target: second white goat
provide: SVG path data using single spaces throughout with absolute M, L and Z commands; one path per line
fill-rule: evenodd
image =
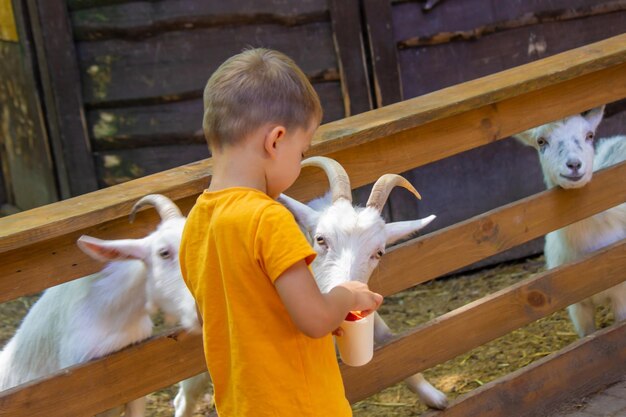
M 156 231 L 144 238 L 106 241 L 84 236 L 77 243 L 87 254 L 101 261 L 111 261 L 98 273 L 48 289 L 29 311 L 16 333 L 0 353 L 0 391 L 57 371 L 69 366 L 103 356 L 145 339 L 152 334 L 153 325 L 150 315 L 153 306 L 160 308 L 171 321 L 179 322 L 188 330 L 195 331 L 199 330 L 194 301 L 183 282 L 178 261 L 178 249 L 185 219 L 175 205 L 167 198 L 157 195 L 143 197 L 133 208 L 133 212 L 145 204 L 155 205 L 162 220 Z M 125 417 L 140 417 L 144 416 L 144 398 L 129 402 L 125 408 Z M 118 416 L 123 409 L 117 408 L 101 414 L 107 416 Z
M 626 160 L 626 136 L 617 136 L 596 140 L 595 135 L 596 130 L 603 117 L 604 106 L 520 133 L 516 137 L 525 144 L 533 147 L 538 151 L 546 187 L 579 188 L 591 181 L 593 172 Z M 545 250 L 546 266 L 552 268 L 579 259 L 585 255 L 626 238 L 626 203 L 617 206 L 553 232 L 546 235 Z M 582 337 L 595 331 L 595 306 L 610 300 L 616 321 L 626 320 L 626 281 L 601 293 L 568 307 L 568 312 L 578 334 Z
M 318 255 L 312 265 L 317 283 L 322 292 L 327 292 L 340 283 L 351 280 L 367 283 L 383 255 L 387 246 L 414 234 L 434 220 L 434 214 L 423 219 L 386 223 L 381 216 L 381 212 L 392 189 L 397 186 L 403 187 L 413 193 L 417 198 L 421 198 L 419 194 L 409 182 L 399 175 L 387 174 L 380 177 L 373 187 L 366 206 L 362 208 L 353 206 L 349 178 L 342 166 L 332 159 L 321 157 L 313 157 L 303 161 L 303 166 L 316 166 L 324 170 L 329 179 L 332 204 L 313 200 L 309 206 L 283 195 L 279 198 L 293 214 L 308 236 Z M 430 384 L 420 372 L 405 379 L 405 383 L 428 406 L 439 409 L 445 408 L 447 404 L 446 396 Z M 394 335 L 377 312 L 375 318 L 375 341 L 382 344 Z

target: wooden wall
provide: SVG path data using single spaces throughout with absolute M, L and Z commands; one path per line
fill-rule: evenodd
M 13 7 L 11 1 L 3 0 L 0 4 L 0 181 L 0 206 L 5 203 L 22 210 L 31 208 L 57 201 L 57 191 L 51 154 L 49 149 L 37 86 L 37 78 L 33 60 L 29 47 L 31 40 L 23 19 L 24 15 L 22 4 L 18 3 Z
M 321 98 L 327 122 L 428 93 L 618 34 L 626 27 L 626 0 L 505 0 L 444 0 L 437 2 L 410 0 L 239 0 L 224 2 L 189 0 L 138 1 L 128 0 L 66 0 L 65 4 L 38 0 L 27 0 L 36 13 L 33 23 L 46 100 L 46 109 L 62 197 L 72 196 L 209 157 L 201 132 L 202 92 L 206 80 L 222 61 L 246 47 L 265 47 L 277 49 L 291 56 L 310 78 Z M 432 213 L 439 215 L 430 230 L 440 228 L 536 192 L 544 187 L 535 155 L 512 140 L 494 143 L 406 173 L 425 198 L 419 205 L 393 193 L 386 214 L 394 221 Z M 601 127 L 603 134 L 624 130 L 624 104 L 608 110 L 612 115 Z M 540 251 L 541 242 L 536 242 L 500 259 L 508 259 Z M 364 202 L 367 190 L 356 190 L 355 200 Z
M 392 28 L 392 40 L 372 41 L 372 48 L 394 50 L 387 62 L 381 65 L 386 71 L 387 81 L 380 84 L 388 89 L 380 93 L 379 101 L 393 96 L 408 99 L 520 65 L 622 33 L 626 27 L 626 1 L 588 0 L 443 0 L 428 12 L 423 9 L 424 1 L 388 1 L 372 0 L 371 3 L 384 3 L 390 8 L 389 21 Z M 417 186 L 424 198 L 418 209 L 420 214 L 435 213 L 439 216 L 432 227 L 440 228 L 529 195 L 543 188 L 542 176 L 535 152 L 510 139 L 485 146 L 412 171 L 405 175 Z M 611 107 L 599 133 L 603 135 L 626 132 L 626 114 L 622 104 Z M 509 259 L 541 250 L 542 239 L 502 255 L 498 259 Z M 391 209 L 395 218 L 406 218 L 413 214 L 402 209 L 408 206 L 403 196 L 392 196 Z M 541 111 L 541 103 L 537 103 L 537 111 Z
M 266 47 L 280 50 L 294 59 L 309 77 L 321 98 L 325 112 L 324 122 L 344 117 L 344 107 L 329 11 L 326 0 L 307 0 L 292 2 L 269 0 L 240 0 L 224 2 L 182 1 L 136 2 L 91 2 L 68 0 L 77 54 L 88 130 L 96 162 L 100 186 L 109 185 L 204 158 L 209 156 L 201 130 L 203 88 L 209 76 L 224 60 L 247 47 Z

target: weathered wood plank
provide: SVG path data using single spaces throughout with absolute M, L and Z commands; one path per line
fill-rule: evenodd
M 23 3 L 17 2 L 14 9 L 15 13 L 9 16 L 18 26 L 20 43 L 0 42 L 0 102 L 3 108 L 2 122 L 0 126 L 0 142 L 2 146 L 0 153 L 0 165 L 5 173 L 6 188 L 11 204 L 24 210 L 58 201 L 58 196 L 50 147 L 43 117 L 36 77 L 38 71 L 34 67 L 34 51 L 29 48 L 31 44 L 27 35 L 28 17 Z M 0 202 L 8 201 L 0 197 Z
M 161 33 L 138 43 L 117 39 L 77 43 L 84 99 L 88 106 L 108 106 L 124 104 L 131 105 L 160 98 L 162 102 L 174 101 L 191 96 L 200 97 L 207 80 L 222 62 L 248 47 L 265 47 L 278 50 L 290 56 L 310 78 L 315 80 L 324 79 L 338 81 L 337 63 L 333 45 L 330 22 L 318 22 L 294 27 L 275 25 L 230 26 L 218 28 L 202 28 L 191 31 L 176 31 Z
M 445 45 L 423 46 L 410 51 L 400 50 L 405 97 L 412 97 L 519 65 L 620 32 L 626 21 L 613 14 L 563 22 L 543 23 L 495 33 L 475 42 L 452 42 Z M 446 226 L 457 221 L 531 194 L 542 189 L 536 156 L 508 142 L 482 147 L 412 171 L 404 175 L 418 187 L 426 199 L 418 206 L 420 213 L 436 212 L 438 216 L 436 226 Z M 431 24 L 431 20 L 443 19 L 442 30 L 446 31 L 452 24 L 467 25 L 470 30 L 476 28 L 469 23 L 473 18 L 502 21 L 500 14 L 525 15 L 531 6 L 538 11 L 553 8 L 567 8 L 562 1 L 559 5 L 552 1 L 539 4 L 535 2 L 513 2 L 504 7 L 488 0 L 481 0 L 480 4 L 471 1 L 465 2 L 450 2 L 448 6 L 453 7 L 457 14 L 435 15 L 439 8 L 425 16 L 419 9 L 413 11 Z M 404 207 L 413 205 L 410 195 L 396 194 L 391 197 L 389 203 L 394 220 L 408 218 L 401 215 Z M 394 33 L 398 30 L 422 30 L 419 24 L 405 27 L 394 21 Z M 406 11 L 395 16 L 407 24 Z M 604 130 L 612 125 L 608 120 L 601 125 Z M 527 255 L 536 250 L 534 246 L 521 255 Z M 436 204 L 428 196 L 437 196 Z M 419 4 L 412 3 L 413 9 L 418 9 Z M 615 133 L 621 130 L 613 123 Z M 524 172 L 523 178 L 515 173 Z M 465 202 L 459 207 L 458 201 Z M 486 195 L 483 190 L 491 190 Z
M 364 0 L 363 5 L 364 16 L 369 40 L 368 44 L 370 53 L 376 103 L 376 107 L 380 107 L 401 101 L 403 96 L 397 57 L 397 51 L 393 33 L 391 3 L 387 0 Z
M 364 119 L 360 125 L 362 130 L 345 129 L 348 119 L 358 123 L 362 115 L 323 126 L 320 130 L 310 154 L 325 154 L 333 156 L 346 165 L 355 187 L 370 182 L 383 172 L 393 171 L 398 172 L 457 153 L 524 129 L 574 112 L 626 94 L 621 79 L 625 77 L 622 66 L 581 77 L 575 82 L 565 83 L 514 99 L 503 101 L 496 106 L 488 106 L 453 117 L 454 121 L 443 119 L 403 131 L 399 128 L 408 122 L 401 117 L 395 124 L 385 123 L 384 114 L 381 119 Z M 70 201 L 59 203 L 49 210 L 26 213 L 3 220 L 3 227 L 0 231 L 3 250 L 8 250 L 14 245 L 24 245 L 23 237 L 30 235 L 40 240 L 62 234 L 63 230 L 55 228 L 54 216 L 62 220 L 78 215 L 84 217 L 87 223 L 96 224 L 105 219 Z M 183 189 L 203 176 L 207 184 L 209 172 L 204 171 L 198 163 L 141 180 L 137 183 L 123 184 L 122 188 L 96 192 L 90 195 L 88 207 L 92 209 L 100 207 L 116 212 L 116 202 L 123 201 L 126 205 L 122 213 L 117 207 L 117 217 L 124 215 L 130 203 L 147 192 L 167 192 L 173 188 Z M 298 196 L 304 198 L 312 196 L 312 191 L 302 193 L 303 184 L 314 184 L 310 180 L 311 170 L 304 170 L 301 178 L 292 190 Z M 540 98 L 547 103 L 546 111 L 541 113 L 520 114 Z M 348 151 L 328 152 L 345 148 L 348 137 L 364 144 L 354 156 Z M 399 115 L 405 102 L 371 113 L 379 115 L 389 108 L 398 107 Z M 384 137 L 389 128 L 395 129 L 403 133 Z M 606 91 L 590 89 L 593 84 L 607 86 Z M 573 99 L 558 107 L 557 101 L 564 97 Z M 202 190 L 191 186 L 188 190 L 193 194 Z M 394 160 L 393 165 L 380 156 Z M 397 153 L 401 154 L 397 161 L 392 157 Z M 362 159 L 368 153 L 376 156 Z M 324 185 L 321 181 L 318 189 L 323 190 Z M 500 108 L 503 112 L 495 120 Z M 47 221 L 40 217 L 45 213 Z M 376 137 L 382 140 L 372 142 Z M 449 136 L 451 143 L 445 141 Z M 415 140 L 416 133 L 420 140 Z
M 493 417 L 522 417 L 549 416 L 559 405 L 578 400 L 598 390 L 598 389 L 622 379 L 626 370 L 626 322 L 599 331 L 576 342 L 560 351 L 539 360 L 528 366 L 499 379 L 486 384 L 457 400 L 444 411 L 426 413 L 424 417 L 461 417 L 470 416 Z
M 140 212 L 131 226 L 126 216 L 130 213 L 130 205 L 125 216 L 118 219 L 71 232 L 54 239 L 7 252 L 2 257 L 6 260 L 5 271 L 11 275 L 10 279 L 0 278 L 0 303 L 15 298 L 19 295 L 34 294 L 46 288 L 60 284 L 74 278 L 78 278 L 98 271 L 102 268 L 102 264 L 90 258 L 77 248 L 75 242 L 81 235 L 85 234 L 104 239 L 137 238 L 144 237 L 155 229 L 159 221 L 152 209 Z M 187 213 L 195 201 L 195 197 L 189 197 L 178 201 L 181 210 Z M 73 221 L 70 220 L 62 226 L 69 228 Z
M 624 278 L 623 271 L 626 266 L 626 242 L 621 242 L 582 260 L 544 273 L 462 307 L 406 333 L 376 350 L 373 361 L 362 367 L 354 368 L 341 365 L 348 398 L 352 402 L 358 401 L 418 371 L 426 369 L 529 323 L 592 294 L 621 282 Z M 68 416 L 68 410 L 50 406 L 66 396 L 68 392 L 83 393 L 88 386 L 90 395 L 80 401 L 72 401 L 72 415 L 89 415 L 143 395 L 181 380 L 205 369 L 200 337 L 179 333 L 172 337 L 164 336 L 121 351 L 107 357 L 63 371 L 51 378 L 44 378 L 24 386 L 0 393 L 0 416 Z M 602 276 L 603 280 L 589 280 L 587 276 Z M 132 376 L 144 375 L 140 380 Z M 433 351 L 432 345 L 440 347 Z M 103 381 L 118 381 L 110 384 Z
M 362 34 L 360 5 L 358 0 L 330 0 L 329 4 L 335 49 L 338 59 L 344 108 L 344 117 L 358 114 L 373 108 L 370 86 Z
M 32 16 L 31 26 L 37 47 L 39 66 L 42 76 L 47 121 L 53 149 L 62 198 L 83 194 L 97 189 L 94 165 L 90 150 L 88 135 L 85 126 L 83 102 L 80 92 L 80 77 L 67 9 L 64 2 L 52 2 L 41 0 L 28 0 L 28 9 Z
M 290 26 L 328 20 L 328 8 L 324 0 L 311 0 L 289 3 L 273 0 L 243 0 L 224 2 L 201 2 L 190 0 L 174 0 L 176 1 L 140 2 L 101 5 L 102 7 L 75 10 L 71 15 L 76 40 L 95 40 L 115 38 L 138 40 L 168 31 L 232 25 L 261 24 L 276 24 Z
M 201 126 L 203 107 L 202 98 L 198 98 L 151 105 L 92 109 L 86 112 L 90 134 L 92 138 L 93 150 L 97 152 L 124 149 L 133 149 L 154 146 L 200 144 L 206 144 Z M 323 122 L 327 123 L 344 117 L 344 109 L 339 82 L 318 82 L 313 85 L 319 96 L 324 111 Z M 167 169 L 173 165 L 158 165 L 159 170 Z
M 626 50 L 624 41 L 626 34 L 603 42 L 442 91 L 321 126 L 309 155 L 320 154 L 335 157 L 346 166 L 355 187 L 367 184 L 384 172 L 400 172 L 492 141 L 550 120 L 626 96 L 625 72 Z M 125 216 L 134 202 L 147 193 L 156 192 L 168 195 L 176 200 L 195 195 L 207 186 L 210 176 L 210 161 L 203 161 L 92 193 L 84 198 L 69 200 L 0 220 L 0 252 L 6 252 L 65 235 Z M 314 175 L 311 170 L 304 170 L 302 177 L 290 193 L 299 198 L 311 197 L 325 187 L 321 174 Z M 543 113 L 529 112 L 539 99 L 545 104 Z M 344 149 L 352 146 L 360 150 L 354 155 Z M 541 71 L 552 70 L 549 76 Z M 318 189 L 314 188 L 315 181 L 319 182 Z
M 402 109 L 393 105 L 376 110 L 379 116 L 397 110 L 394 124 L 372 127 L 366 135 L 360 136 L 368 130 L 357 131 L 350 135 L 337 137 L 335 141 L 323 140 L 331 138 L 324 132 L 314 138 L 314 151 L 318 154 L 324 154 L 341 162 L 355 186 L 371 182 L 374 173 L 393 172 L 398 173 L 478 147 L 509 136 L 517 132 L 588 109 L 626 95 L 626 63 L 607 70 L 603 70 L 565 82 L 473 109 L 457 115 L 427 123 L 396 133 L 389 132 L 386 128 L 398 127 L 410 121 L 402 118 Z M 291 190 L 300 190 L 307 175 L 306 171 Z M 359 146 L 355 149 L 343 148 L 348 137 Z M 542 112 L 534 112 L 537 103 L 542 103 Z M 454 96 L 454 88 L 441 90 Z M 333 152 L 328 152 L 326 146 L 332 144 Z M 338 121 L 333 127 L 340 127 L 343 121 Z M 489 77 L 475 80 L 477 84 Z M 367 126 L 368 120 L 363 120 L 363 127 Z M 373 140 L 370 134 L 379 139 Z M 419 98 L 429 99 L 427 95 Z M 352 119 L 359 119 L 361 114 Z M 399 104 L 412 102 L 408 100 Z
M 626 162 L 615 167 L 596 173 L 593 181 L 583 189 L 571 190 L 553 189 L 422 237 L 404 243 L 388 251 L 370 281 L 371 287 L 386 296 L 453 271 L 526 242 L 625 201 L 626 195 L 622 179 L 626 174 Z M 76 240 L 82 233 L 110 239 L 140 237 L 150 232 L 158 222 L 152 211 L 141 212 L 134 226 L 129 227 L 125 217 L 66 234 L 52 240 L 30 245 L 27 249 L 17 249 L 3 254 L 3 261 L 0 265 L 0 302 L 37 292 L 51 286 L 96 272 L 102 265 L 83 254 L 75 245 Z M 195 202 L 195 196 L 179 200 L 179 205 L 185 214 Z M 576 207 L 576 210 L 563 210 L 562 207 Z M 422 259 L 430 259 L 426 264 Z M 28 280 L 20 279 L 28 275 Z
M 165 169 L 169 169 L 209 157 L 210 153 L 206 143 L 195 143 L 183 147 L 178 145 L 172 146 L 148 146 L 140 148 L 114 151 L 96 152 L 95 155 L 98 172 L 98 177 L 105 187 L 121 183 Z
M 120 4 L 136 2 L 138 0 L 67 0 L 66 3 L 69 10 L 78 10 L 91 8 L 96 7 L 108 6 L 116 4 Z M 157 0 L 155 0 L 147 0 L 153 2 Z
M 556 188 L 542 192 L 421 237 L 398 245 L 386 253 L 370 281 L 371 288 L 385 295 L 393 294 L 437 277 L 453 272 L 458 269 L 531 240 L 622 203 L 626 202 L 626 188 L 623 183 L 626 176 L 626 161 L 610 169 L 595 173 L 592 181 L 584 188 L 573 190 L 567 190 Z
M 201 337 L 180 332 L 158 337 L 148 342 L 126 348 L 105 358 L 93 360 L 87 364 L 77 365 L 61 371 L 50 378 L 43 378 L 0 393 L 0 416 L 10 417 L 27 416 L 53 417 L 82 416 L 92 415 L 129 401 L 194 375 L 206 369 Z M 59 399 L 63 399 L 62 406 L 59 406 Z
M 539 0 L 509 2 L 504 8 L 498 1 L 468 0 L 461 2 L 445 2 L 427 14 L 423 12 L 419 3 L 413 2 L 393 4 L 393 29 L 400 47 L 413 47 L 421 45 L 429 45 L 467 40 L 473 40 L 492 33 L 550 22 L 560 22 L 575 19 L 579 19 L 626 10 L 626 2 L 622 0 L 553 0 L 549 1 Z
M 370 363 L 360 367 L 341 366 L 348 399 L 352 402 L 361 400 L 413 374 L 455 357 L 474 348 L 596 293 L 622 282 L 626 277 L 623 273 L 626 267 L 626 239 L 579 261 L 545 272 L 439 317 L 427 324 L 407 332 L 384 346 L 375 350 L 374 357 Z M 603 277 L 594 280 L 588 277 Z
M 404 97 L 410 98 L 501 71 L 612 36 L 623 32 L 622 28 L 626 26 L 626 11 L 591 17 L 586 19 L 557 22 L 551 22 L 494 33 L 478 42 L 456 42 L 406 49 L 402 49 L 398 52 Z

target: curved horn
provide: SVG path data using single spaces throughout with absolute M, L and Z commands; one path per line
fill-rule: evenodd
M 392 189 L 397 186 L 403 187 L 411 192 L 420 200 L 421 196 L 408 180 L 401 176 L 396 174 L 385 174 L 377 180 L 373 187 L 368 200 L 366 206 L 376 209 L 380 214 L 384 206 Z
M 308 167 L 312 166 L 320 168 L 326 173 L 329 181 L 332 198 L 333 203 L 342 197 L 352 203 L 352 197 L 349 177 L 348 176 L 344 168 L 336 161 L 330 158 L 317 156 L 315 157 L 311 157 L 301 162 L 302 167 Z
M 155 207 L 160 217 L 164 221 L 173 218 L 183 217 L 178 207 L 168 198 L 159 194 L 151 194 L 143 197 L 133 205 L 130 215 L 130 222 L 133 223 L 137 210 L 140 208 L 147 205 L 151 205 Z

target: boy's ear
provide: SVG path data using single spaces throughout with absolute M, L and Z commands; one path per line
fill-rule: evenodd
M 281 125 L 274 125 L 267 132 L 264 139 L 264 148 L 271 158 L 275 157 L 276 151 L 278 145 L 284 138 L 286 134 L 286 128 Z

